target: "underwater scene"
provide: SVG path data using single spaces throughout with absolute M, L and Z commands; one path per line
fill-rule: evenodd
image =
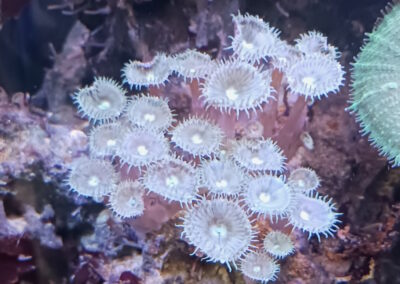
M 116 0 L 0 0 L 0 283 L 81 284 L 113 283 L 122 284 L 225 284 L 287 283 L 291 284 L 400 283 L 400 0 Z

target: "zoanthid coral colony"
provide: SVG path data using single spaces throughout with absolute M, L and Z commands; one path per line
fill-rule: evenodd
M 287 183 L 285 176 L 287 159 L 278 144 L 256 132 L 246 137 L 230 138 L 218 124 L 201 115 L 191 115 L 177 122 L 166 98 L 161 98 L 144 93 L 129 96 L 127 91 L 111 79 L 99 78 L 93 84 L 78 91 L 73 98 L 80 112 L 94 124 L 89 138 L 90 158 L 81 158 L 72 163 L 67 182 L 72 191 L 84 196 L 96 198 L 107 197 L 110 209 L 120 218 L 130 218 L 141 215 L 144 209 L 143 200 L 145 191 L 160 195 L 170 202 L 177 202 L 186 210 L 179 225 L 182 229 L 182 238 L 195 247 L 194 252 L 201 252 L 206 260 L 236 267 L 238 263 L 241 270 L 247 277 L 264 282 L 276 279 L 280 266 L 274 258 L 280 259 L 294 252 L 294 246 L 289 235 L 278 232 L 271 232 L 265 236 L 260 236 L 255 223 L 261 219 L 266 221 L 285 220 L 295 228 L 305 231 L 311 236 L 332 235 L 337 228 L 338 214 L 333 203 L 315 192 L 319 184 L 319 178 L 313 170 L 302 168 L 292 171 Z M 336 92 L 343 80 L 343 71 L 337 60 L 337 51 L 321 33 L 311 32 L 301 36 L 293 46 L 281 40 L 278 31 L 260 18 L 247 15 L 235 15 L 233 19 L 236 31 L 229 49 L 234 50 L 231 57 L 218 61 L 205 54 L 191 49 L 172 56 L 157 54 L 151 62 L 130 61 L 122 70 L 124 81 L 132 88 L 156 87 L 167 83 L 170 76 L 183 77 L 183 82 L 197 81 L 201 94 L 200 98 L 206 107 L 211 106 L 222 112 L 235 112 L 237 120 L 240 113 L 255 112 L 252 118 L 256 118 L 257 112 L 276 95 L 271 85 L 273 71 L 278 68 L 288 83 L 288 90 L 313 101 L 331 92 Z M 134 173 L 141 175 L 135 180 L 123 180 L 114 168 L 125 166 L 124 171 L 135 169 Z M 257 240 L 264 240 L 264 250 L 257 246 Z
M 374 146 L 379 149 L 380 154 L 385 156 L 392 162 L 394 166 L 400 166 L 400 126 L 399 122 L 400 112 L 400 51 L 398 47 L 400 46 L 400 30 L 399 26 L 400 18 L 400 3 L 396 1 L 387 8 L 388 13 L 378 22 L 372 33 L 367 34 L 367 39 L 358 56 L 353 64 L 351 104 L 349 110 L 356 114 L 356 119 L 361 125 L 363 135 L 369 135 L 369 139 Z

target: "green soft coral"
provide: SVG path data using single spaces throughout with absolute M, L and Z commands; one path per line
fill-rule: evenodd
M 388 13 L 378 23 L 372 33 L 367 34 L 368 38 L 353 66 L 352 100 L 349 109 L 356 114 L 357 118 L 362 128 L 362 134 L 369 134 L 369 139 L 379 150 L 381 154 L 387 156 L 393 163 L 396 167 L 400 165 L 400 24 L 400 4 L 398 0 L 397 2 L 389 6 Z

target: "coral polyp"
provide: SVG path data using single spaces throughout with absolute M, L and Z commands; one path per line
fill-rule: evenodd
M 192 165 L 178 158 L 171 157 L 160 162 L 148 167 L 141 179 L 145 188 L 162 196 L 167 200 L 179 202 L 181 205 L 185 204 L 189 204 L 195 199 L 198 188 L 198 174 Z
M 301 52 L 297 49 L 291 45 L 287 44 L 286 42 L 282 42 L 281 47 L 270 61 L 273 66 L 277 69 L 284 72 L 301 56 Z
M 312 100 L 319 99 L 323 96 L 327 96 L 331 92 L 337 92 L 343 84 L 344 78 L 344 72 L 340 64 L 329 56 L 314 54 L 315 55 L 303 56 L 288 69 L 286 74 L 288 82 L 288 88 L 293 92 L 304 96 Z
M 282 217 L 286 216 L 295 202 L 293 194 L 290 189 L 285 183 L 282 177 L 278 177 L 270 175 L 262 175 L 260 176 L 251 178 L 245 191 L 243 194 L 244 199 L 250 211 L 258 215 L 267 216 L 273 221 L 274 218 Z
M 290 237 L 290 236 L 287 235 L 279 231 L 270 231 L 265 237 L 263 243 L 265 251 L 277 258 L 283 258 L 293 253 L 294 251 L 294 245 Z
M 97 159 L 79 158 L 73 162 L 66 182 L 69 187 L 80 195 L 90 197 L 98 198 L 108 194 L 115 190 L 119 178 L 119 174 L 115 170 L 111 162 L 104 160 Z
M 235 201 L 229 200 L 222 198 L 208 200 L 202 199 L 187 211 L 183 219 L 183 231 L 182 235 L 188 239 L 188 242 L 196 247 L 195 252 L 199 250 L 206 255 L 205 259 L 209 261 L 222 263 L 227 265 L 229 269 L 231 263 L 236 267 L 236 261 L 244 254 L 249 251 L 255 232 L 252 227 L 247 215 L 243 208 Z
M 187 79 L 197 79 L 204 78 L 208 75 L 213 71 L 213 67 L 215 67 L 215 63 L 208 54 L 202 53 L 198 51 L 189 49 L 181 53 L 177 54 L 172 62 L 172 69 L 177 73 Z
M 307 33 L 301 34 L 299 39 L 295 39 L 296 43 L 295 47 L 304 55 L 310 55 L 314 54 L 319 55 L 326 55 L 334 60 L 338 59 L 341 55 L 337 48 L 329 44 L 328 43 L 327 37 L 320 33 L 316 31 L 310 31 Z
M 238 61 L 227 61 L 219 63 L 214 71 L 206 80 L 202 89 L 201 97 L 204 101 L 207 107 L 211 106 L 222 111 L 228 112 L 235 111 L 238 117 L 240 110 L 248 114 L 250 110 L 254 111 L 271 98 L 273 89 L 270 85 L 271 81 L 271 74 L 267 71 L 262 71 L 250 64 Z
M 89 137 L 89 144 L 90 152 L 93 156 L 97 156 L 102 157 L 111 156 L 115 155 L 115 153 L 117 146 L 117 142 L 122 132 L 124 131 L 122 126 L 117 123 L 110 123 L 108 124 L 104 124 L 94 127 L 91 131 Z
M 218 196 L 236 196 L 243 191 L 247 184 L 247 178 L 245 173 L 234 161 L 229 158 L 222 157 L 220 158 L 202 162 L 200 170 L 200 175 L 201 185 L 207 188 L 211 194 Z
M 320 183 L 320 181 L 318 176 L 314 170 L 307 168 L 305 168 L 301 167 L 291 172 L 288 181 L 288 185 L 295 191 L 305 193 L 307 194 L 317 189 Z
M 235 27 L 235 35 L 232 39 L 232 43 L 230 48 L 232 48 L 236 57 L 237 55 L 240 59 L 252 62 L 257 62 L 262 58 L 274 56 L 279 53 L 279 52 L 282 47 L 282 42 L 279 38 L 280 31 L 273 27 L 270 27 L 268 23 L 265 22 L 257 16 L 245 15 L 237 14 L 239 15 L 233 15 L 233 20 Z
M 171 132 L 171 140 L 175 145 L 183 150 L 188 152 L 194 156 L 210 156 L 214 154 L 218 153 L 223 137 L 224 133 L 220 127 L 213 123 L 205 119 L 194 117 L 190 118 L 186 119 L 177 125 Z
M 148 62 L 132 61 L 126 64 L 122 70 L 124 80 L 124 84 L 125 83 L 129 84 L 131 88 L 136 88 L 147 87 L 152 85 L 157 86 L 164 84 L 168 79 L 169 75 L 171 75 L 171 68 L 170 70 L 171 59 L 163 54 L 160 53 L 154 56 L 153 60 Z
M 109 205 L 111 209 L 115 214 L 121 218 L 127 218 L 139 216 L 143 214 L 144 208 L 144 200 L 143 202 L 144 189 L 142 185 L 137 181 L 130 181 L 129 180 L 120 182 L 114 191 L 112 191 L 109 197 Z
M 266 283 L 270 281 L 275 281 L 280 270 L 280 267 L 278 263 L 265 253 L 261 252 L 248 252 L 240 262 L 240 269 L 243 274 L 248 277 L 254 280 L 259 281 L 262 283 Z
M 386 156 L 391 163 L 395 166 L 400 166 L 400 127 L 399 123 L 400 111 L 400 71 L 399 46 L 400 40 L 398 24 L 400 20 L 400 5 L 398 1 L 394 1 L 395 4 L 388 8 L 388 12 L 374 29 L 372 33 L 369 34 L 365 44 L 353 65 L 352 80 L 353 78 L 351 100 L 349 110 L 355 114 L 362 129 L 361 133 L 364 135 L 369 135 L 369 139 L 373 145 L 379 150 L 380 154 Z
M 138 128 L 134 128 L 127 131 L 120 136 L 116 150 L 116 154 L 120 159 L 122 164 L 126 164 L 130 167 L 136 167 L 140 168 L 144 166 L 148 166 L 156 162 L 161 161 L 167 157 L 169 152 L 169 145 L 163 134 L 163 133 Z
M 286 159 L 281 150 L 277 145 L 277 144 L 270 139 L 257 139 L 253 140 L 244 138 L 240 139 L 242 140 L 234 141 L 230 153 L 232 157 L 240 166 L 249 171 L 259 171 L 277 173 L 282 172 L 285 168 L 285 161 Z
M 157 131 L 163 131 L 169 128 L 174 120 L 172 112 L 168 105 L 167 101 L 161 98 L 157 97 L 153 97 L 145 95 L 141 95 L 133 98 L 129 103 L 126 112 L 126 116 L 130 122 L 134 125 L 147 129 L 151 129 Z
M 295 47 L 305 55 L 318 54 L 324 54 L 328 49 L 328 44 L 327 37 L 325 37 L 322 33 L 314 31 L 309 31 L 308 33 L 302 34 L 301 33 L 300 38 L 299 38 L 295 40 L 296 44 Z
M 327 196 L 323 197 L 316 194 L 307 196 L 303 194 L 296 194 L 296 201 L 289 215 L 289 222 L 293 227 L 309 233 L 309 239 L 312 235 L 316 235 L 319 240 L 321 234 L 326 237 L 333 236 L 333 233 L 338 229 L 337 224 L 341 222 L 338 219 L 339 213 L 336 213 L 336 208 L 331 198 L 329 201 Z
M 115 80 L 100 77 L 95 79 L 92 85 L 79 90 L 79 91 L 74 94 L 73 99 L 78 108 L 79 113 L 88 118 L 91 122 L 98 123 L 96 122 L 102 123 L 116 120 L 122 113 L 126 105 L 126 101 L 125 92 L 119 84 L 114 81 Z

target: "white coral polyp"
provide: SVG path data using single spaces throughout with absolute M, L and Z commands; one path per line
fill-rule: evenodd
M 137 181 L 123 181 L 118 184 L 116 189 L 110 194 L 109 199 L 109 205 L 111 209 L 115 214 L 121 218 L 129 218 L 139 216 L 143 214 L 144 208 L 144 200 L 143 202 L 144 189 L 142 185 Z
M 327 96 L 331 92 L 336 93 L 343 84 L 344 76 L 344 72 L 341 65 L 337 61 L 326 55 L 311 55 L 309 56 L 304 56 L 293 64 L 287 71 L 286 73 L 288 84 L 290 91 L 304 96 L 313 100 L 315 99 L 319 99 L 323 96 Z
M 275 218 L 286 216 L 291 209 L 294 203 L 294 196 L 289 187 L 285 183 L 282 177 L 278 177 L 270 175 L 263 175 L 251 178 L 248 184 L 247 188 L 243 194 L 246 204 L 251 211 L 256 214 L 270 217 L 271 221 Z
M 299 38 L 295 40 L 296 44 L 295 47 L 306 56 L 314 54 L 321 55 L 329 55 L 332 59 L 336 59 L 341 56 L 339 51 L 333 46 L 329 44 L 327 38 L 322 33 L 315 31 L 309 31 L 309 33 L 301 34 Z
M 174 158 L 170 157 L 162 162 L 155 164 L 148 168 L 142 178 L 142 183 L 149 191 L 154 192 L 162 196 L 167 200 L 179 202 L 181 205 L 185 204 L 189 204 L 195 199 L 198 189 L 198 176 L 194 167 L 190 164 L 185 162 L 178 158 Z
M 280 267 L 278 263 L 265 253 L 261 252 L 248 252 L 241 261 L 240 265 L 240 269 L 243 274 L 248 277 L 252 279 L 257 281 L 261 281 L 261 283 L 266 283 L 270 281 L 275 281 L 280 270 Z
M 218 152 L 223 138 L 223 131 L 216 125 L 212 123 L 207 120 L 195 117 L 192 117 L 183 121 L 174 128 L 171 132 L 171 140 L 175 145 L 183 150 L 188 152 L 195 156 L 210 156 Z
M 172 69 L 177 73 L 185 78 L 192 80 L 193 79 L 197 79 L 204 78 L 212 72 L 215 65 L 214 61 L 212 61 L 211 57 L 207 54 L 194 50 L 188 50 L 176 55 L 172 64 Z
M 200 171 L 201 181 L 201 185 L 207 188 L 209 192 L 217 196 L 237 196 L 241 192 L 242 192 L 247 185 L 247 180 L 245 172 L 238 166 L 237 166 L 235 162 L 228 158 L 223 157 L 219 159 L 214 159 L 207 161 L 203 161 L 201 165 Z
M 78 108 L 78 112 L 89 119 L 91 122 L 98 123 L 96 122 L 103 123 L 115 120 L 121 115 L 126 105 L 126 101 L 125 92 L 120 85 L 115 82 L 114 80 L 100 77 L 101 78 L 96 78 L 92 86 L 86 87 L 80 90 L 74 94 L 73 99 Z
M 108 124 L 104 124 L 94 127 L 91 131 L 89 137 L 89 144 L 90 152 L 93 156 L 97 156 L 102 157 L 111 156 L 115 155 L 115 152 L 117 147 L 118 139 L 123 131 L 123 127 L 118 123 L 112 123 Z
M 322 197 L 317 194 L 314 196 L 307 196 L 303 194 L 297 194 L 296 201 L 289 214 L 289 222 L 293 227 L 309 233 L 309 238 L 313 235 L 317 235 L 319 241 L 321 234 L 328 238 L 328 235 L 333 236 L 333 234 L 338 228 L 336 224 L 341 222 L 337 219 L 340 214 L 335 212 L 336 210 L 335 206 L 332 202 L 332 198 L 328 200 L 328 196 Z
M 203 87 L 201 97 L 207 106 L 211 106 L 221 111 L 230 112 L 231 110 L 235 111 L 238 117 L 240 111 L 245 111 L 248 116 L 250 110 L 256 111 L 257 108 L 261 108 L 262 103 L 266 102 L 272 97 L 271 76 L 270 72 L 262 71 L 250 64 L 238 61 L 221 62 L 211 75 L 207 78 Z
M 174 120 L 173 115 L 167 101 L 161 98 L 157 97 L 146 96 L 142 95 L 143 96 L 136 96 L 133 100 L 129 102 L 126 112 L 126 116 L 133 125 L 147 129 L 151 129 L 157 131 L 163 131 L 169 128 Z
M 283 258 L 293 253 L 294 251 L 294 245 L 290 237 L 290 236 L 287 235 L 279 231 L 270 231 L 266 236 L 263 243 L 265 251 L 269 253 L 273 256 L 277 258 Z
M 126 64 L 122 70 L 124 80 L 124 84 L 125 83 L 129 84 L 131 88 L 137 87 L 135 88 L 147 87 L 151 85 L 158 86 L 163 84 L 167 81 L 169 76 L 171 73 L 170 65 L 172 60 L 164 54 L 157 54 L 153 59 L 153 60 L 148 62 L 132 61 Z
M 295 40 L 296 44 L 295 47 L 304 54 L 307 55 L 318 54 L 322 54 L 328 50 L 328 44 L 327 37 L 325 37 L 322 33 L 315 31 L 310 31 L 307 33 L 301 34 L 299 38 Z
M 318 188 L 320 181 L 318 176 L 314 170 L 308 168 L 304 168 L 302 167 L 292 171 L 289 177 L 288 181 L 288 185 L 294 190 L 298 192 L 306 193 L 306 194 L 310 193 Z
M 286 159 L 281 150 L 277 145 L 277 144 L 270 139 L 262 139 L 252 140 L 244 138 L 238 141 L 234 141 L 232 148 L 230 152 L 233 159 L 242 167 L 249 171 L 266 171 L 274 173 L 276 172 L 278 173 L 282 172 L 285 168 L 285 161 Z
M 67 181 L 68 186 L 74 191 L 83 196 L 98 198 L 103 196 L 115 190 L 119 177 L 110 161 L 84 158 L 79 158 L 73 162 Z
M 122 134 L 118 142 L 118 146 L 116 150 L 116 154 L 120 159 L 122 164 L 126 164 L 130 167 L 136 167 L 140 168 L 162 160 L 168 156 L 169 150 L 169 146 L 167 141 L 162 133 L 138 128 L 133 128 Z
M 291 45 L 287 44 L 286 42 L 282 42 L 281 48 L 279 50 L 271 60 L 271 65 L 272 63 L 273 67 L 281 71 L 285 72 L 294 62 L 300 58 L 301 54 L 301 52 Z
M 243 15 L 239 14 L 233 16 L 233 20 L 235 27 L 235 35 L 232 39 L 232 44 L 230 48 L 232 48 L 235 55 L 244 60 L 251 62 L 257 62 L 261 59 L 267 57 L 274 57 L 280 51 L 283 46 L 282 42 L 279 38 L 280 31 L 273 27 L 270 27 L 268 23 L 265 22 L 257 16 Z
M 219 262 L 228 266 L 229 270 L 231 269 L 230 265 L 231 263 L 236 267 L 235 263 L 244 253 L 248 252 L 255 234 L 247 215 L 243 208 L 235 201 L 220 198 L 210 200 L 202 199 L 187 211 L 183 219 L 183 229 L 182 236 L 186 237 L 191 245 L 196 247 L 195 253 L 198 250 L 206 254 L 205 260 L 215 262 Z

